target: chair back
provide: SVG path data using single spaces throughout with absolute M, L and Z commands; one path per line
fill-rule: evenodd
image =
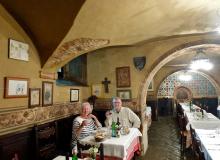
M 198 152 L 199 150 L 198 155 L 199 153 L 199 160 L 205 160 L 204 152 L 201 147 L 201 143 L 199 147 L 199 148 Z
M 186 131 L 186 120 L 184 116 L 185 115 L 178 115 L 178 122 L 180 131 Z

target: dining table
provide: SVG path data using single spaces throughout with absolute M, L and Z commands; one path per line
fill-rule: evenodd
M 196 112 L 190 112 L 189 106 L 190 105 L 182 103 L 184 104 L 181 104 L 185 116 L 187 121 L 186 129 L 190 132 L 190 124 L 194 130 L 195 128 L 195 132 L 197 137 L 201 142 L 201 146 L 203 151 L 204 151 L 205 157 L 206 160 L 220 160 L 220 121 L 216 116 L 211 113 L 204 113 L 204 116 L 198 116 Z M 190 134 L 187 134 L 187 139 L 191 138 Z
M 94 134 L 86 137 L 79 141 L 81 144 L 86 145 L 86 144 L 93 145 L 98 145 L 101 143 L 103 144 L 104 155 L 104 159 L 106 160 L 110 159 L 125 160 L 131 160 L 133 157 L 135 152 L 139 150 L 141 146 L 139 138 L 142 136 L 141 132 L 136 128 L 129 128 L 130 132 L 129 133 L 125 135 L 121 134 L 120 137 L 112 137 L 107 136 L 102 142 L 96 142 Z M 104 130 L 109 130 L 106 128 L 101 128 Z
M 204 151 L 205 157 L 206 160 L 219 160 L 220 158 L 220 131 L 218 129 L 213 130 L 199 129 L 195 129 L 196 134 L 199 139 L 200 139 L 202 147 Z

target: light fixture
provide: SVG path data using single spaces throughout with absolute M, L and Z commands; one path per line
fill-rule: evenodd
M 184 81 L 189 81 L 193 78 L 192 77 L 191 75 L 186 72 L 188 71 L 183 71 L 183 73 L 182 73 L 178 76 L 179 80 Z
M 209 70 L 213 68 L 213 65 L 207 57 L 204 52 L 203 49 L 197 49 L 196 54 L 192 61 L 191 60 L 190 69 L 195 70 L 203 69 L 204 70 Z

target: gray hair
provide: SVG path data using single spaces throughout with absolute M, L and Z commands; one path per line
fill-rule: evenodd
M 114 97 L 112 98 L 112 102 L 113 104 L 116 100 L 120 100 L 121 102 L 121 98 L 119 97 Z
M 91 111 L 92 111 L 92 110 L 91 106 L 89 102 L 83 102 L 81 105 L 81 114 L 83 109 L 83 108 L 88 105 L 89 106 Z

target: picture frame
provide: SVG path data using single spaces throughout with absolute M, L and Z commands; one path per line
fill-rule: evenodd
M 53 104 L 53 82 L 45 81 L 43 81 L 42 84 L 42 106 L 48 106 Z
M 4 95 L 4 98 L 24 98 L 28 97 L 29 85 L 29 79 L 27 78 L 11 77 L 5 77 Z
M 123 100 L 128 100 L 132 98 L 131 95 L 131 90 L 117 90 L 117 96 L 121 98 Z
M 29 106 L 30 108 L 40 106 L 41 93 L 41 89 L 39 88 L 30 88 L 29 91 Z
M 9 38 L 8 56 L 9 58 L 18 60 L 29 61 L 29 55 L 28 51 L 29 49 L 29 45 L 26 43 L 21 42 L 16 40 L 10 39 Z
M 153 80 L 150 82 L 149 88 L 148 86 L 148 91 L 154 91 L 154 87 Z
M 103 93 L 102 88 L 102 84 L 93 84 L 92 87 L 92 95 L 96 95 L 95 96 L 100 98 L 100 96 L 101 98 Z
M 130 67 L 128 66 L 124 66 L 126 67 L 117 67 L 116 70 L 116 79 L 117 87 L 120 88 L 126 87 L 130 87 Z
M 79 89 L 70 89 L 70 102 L 78 102 L 79 100 Z

